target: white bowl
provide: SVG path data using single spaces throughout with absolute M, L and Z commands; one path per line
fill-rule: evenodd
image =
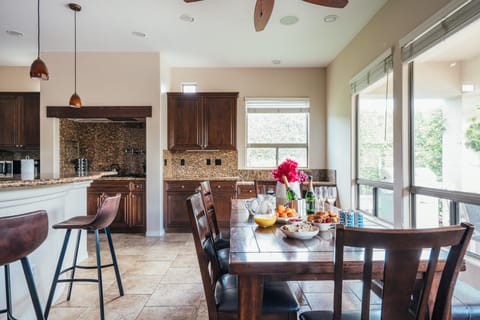
M 314 225 L 319 227 L 319 230 L 322 232 L 328 231 L 331 228 L 332 224 L 333 223 L 320 223 L 314 222 Z
M 317 235 L 319 231 L 319 227 L 313 225 L 309 225 L 309 227 L 305 229 L 306 228 L 301 228 L 297 227 L 301 224 L 286 224 L 288 225 L 284 225 L 280 228 L 287 236 L 287 237 L 295 239 L 304 240 L 310 239 Z

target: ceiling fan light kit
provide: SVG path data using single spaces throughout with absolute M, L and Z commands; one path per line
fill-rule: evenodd
M 45 80 L 49 80 L 49 76 L 48 69 L 46 65 L 43 60 L 40 59 L 40 0 L 38 0 L 37 3 L 37 59 L 33 61 L 33 62 L 30 68 L 30 77 Z
M 81 11 L 81 6 L 75 3 L 69 3 L 68 6 L 70 9 L 74 11 L 74 92 L 71 97 L 69 101 L 69 105 L 72 107 L 76 108 L 80 108 L 82 105 L 81 99 L 79 95 L 77 94 L 76 87 L 77 78 L 76 74 L 77 66 L 76 67 L 77 61 L 76 36 L 76 18 L 77 12 Z
M 269 20 L 273 10 L 274 4 L 274 0 L 257 0 L 255 5 L 254 14 L 254 25 L 257 32 L 264 30 Z M 348 0 L 302 0 L 312 4 L 318 5 L 335 8 L 344 8 L 348 4 Z M 204 0 L 184 0 L 184 2 L 188 3 L 200 1 Z M 297 20 L 291 23 L 280 22 L 285 25 L 290 25 L 295 23 L 298 21 L 298 17 Z M 295 18 L 297 17 L 291 16 Z

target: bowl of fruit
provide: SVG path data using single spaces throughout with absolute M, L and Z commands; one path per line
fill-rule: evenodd
M 282 223 L 286 223 L 292 218 L 298 217 L 298 213 L 297 212 L 294 208 L 290 208 L 286 207 L 283 205 L 277 205 L 276 211 L 277 221 L 277 222 Z

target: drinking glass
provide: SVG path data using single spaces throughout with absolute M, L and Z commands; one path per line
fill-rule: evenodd
M 315 190 L 316 199 L 316 203 L 318 206 L 318 208 L 316 208 L 316 211 L 324 211 L 324 203 L 326 199 L 326 196 L 325 187 L 321 186 L 317 187 L 315 187 L 314 192 Z
M 326 199 L 330 206 L 330 210 L 332 210 L 337 197 L 337 194 L 336 187 L 329 187 L 328 186 L 327 191 Z

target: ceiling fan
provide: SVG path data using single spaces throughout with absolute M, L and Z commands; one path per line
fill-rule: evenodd
M 254 14 L 254 22 L 256 32 L 263 30 L 268 22 L 272 12 L 275 0 L 257 0 L 256 2 Z M 317 5 L 325 6 L 329 7 L 338 8 L 344 8 L 348 4 L 348 0 L 303 0 L 303 1 Z M 203 0 L 183 0 L 188 3 L 193 2 L 201 1 Z

